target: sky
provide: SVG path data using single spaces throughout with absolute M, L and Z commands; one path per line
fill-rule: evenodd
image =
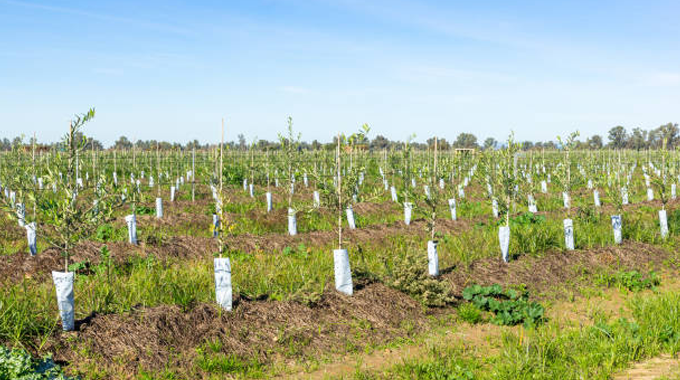
M 415 133 L 419 142 L 436 135 L 451 141 L 461 132 L 473 132 L 481 141 L 490 136 L 503 141 L 512 130 L 518 140 L 553 140 L 578 129 L 583 139 L 596 133 L 604 136 L 615 125 L 648 129 L 680 119 L 680 1 L 454 1 L 362 0 L 134 1 L 42 1 L 0 0 L 0 137 L 37 134 L 39 141 L 55 141 L 67 131 L 70 118 L 95 106 L 97 115 L 84 132 L 108 145 L 124 134 L 128 139 L 216 142 L 220 139 L 221 118 L 225 119 L 228 142 L 243 134 L 247 140 L 272 139 L 285 130 L 288 115 L 305 141 L 330 141 L 338 132 L 353 133 L 365 122 L 371 126 L 370 138 L 380 134 L 400 141 Z

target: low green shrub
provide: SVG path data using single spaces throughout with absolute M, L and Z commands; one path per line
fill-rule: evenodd
M 20 349 L 10 349 L 0 346 L 0 380 L 66 380 L 71 378 L 65 376 L 59 366 L 55 364 L 49 355 L 41 359 L 34 359 L 27 351 Z
M 483 317 L 482 312 L 475 304 L 471 303 L 462 303 L 458 308 L 458 317 L 463 321 L 467 322 L 471 324 L 475 324 L 479 323 L 483 321 Z
M 660 284 L 660 280 L 654 271 L 650 271 L 646 276 L 636 270 L 631 271 L 621 271 L 611 274 L 612 273 L 601 274 L 595 279 L 596 284 L 611 287 L 617 287 L 621 289 L 625 289 L 632 292 L 638 292 L 647 289 L 654 288 Z
M 394 258 L 392 265 L 386 268 L 387 275 L 384 281 L 386 284 L 413 297 L 425 306 L 440 307 L 452 302 L 453 298 L 449 284 L 446 282 L 431 276 L 427 273 L 428 263 L 427 255 L 410 249 L 403 256 Z
M 493 313 L 490 322 L 499 325 L 516 325 L 521 323 L 528 327 L 538 325 L 544 321 L 544 309 L 542 305 L 528 300 L 529 294 L 525 291 L 522 292 L 511 289 L 504 290 L 499 284 L 485 287 L 478 285 L 472 285 L 463 290 L 463 298 L 471 303 L 479 309 Z

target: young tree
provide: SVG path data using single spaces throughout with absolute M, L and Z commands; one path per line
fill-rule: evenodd
M 489 177 L 495 191 L 493 197 L 498 200 L 499 210 L 499 215 L 504 216 L 504 226 L 499 227 L 499 240 L 502 253 L 502 257 L 505 262 L 509 261 L 510 216 L 517 195 L 517 191 L 519 183 L 517 172 L 517 154 L 521 149 L 521 144 L 514 142 L 514 132 L 508 138 L 506 147 L 494 153 L 490 153 L 485 156 L 484 164 L 485 174 Z
M 297 211 L 293 206 L 293 198 L 295 182 L 295 177 L 297 173 L 299 164 L 299 153 L 301 134 L 299 133 L 296 135 L 293 130 L 293 122 L 292 117 L 288 117 L 288 132 L 287 137 L 279 133 L 279 139 L 284 161 L 286 176 L 284 179 L 284 191 L 287 195 L 288 207 L 288 217 L 289 235 L 297 235 L 297 226 L 296 215 Z
M 90 109 L 87 113 L 75 116 L 69 127 L 69 132 L 61 139 L 66 152 L 56 155 L 54 164 L 48 168 L 47 182 L 54 184 L 58 190 L 52 199 L 43 199 L 38 206 L 43 213 L 39 227 L 39 236 L 52 246 L 60 250 L 64 258 L 64 272 L 53 272 L 53 276 L 62 317 L 63 328 L 67 331 L 74 330 L 73 300 L 73 273 L 69 271 L 69 261 L 73 248 L 83 239 L 88 238 L 101 224 L 113 219 L 113 209 L 122 206 L 123 202 L 116 186 L 109 183 L 102 173 L 93 187 L 80 188 L 76 180 L 76 170 L 81 153 L 86 149 L 87 137 L 78 142 L 76 138 L 86 124 L 95 117 L 95 109 Z M 64 169 L 63 175 L 58 171 Z

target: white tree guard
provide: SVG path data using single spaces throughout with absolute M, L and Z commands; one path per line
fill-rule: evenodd
M 334 252 L 334 268 L 335 286 L 337 291 L 350 296 L 353 294 L 353 285 L 348 253 L 347 249 L 336 249 Z
M 219 215 L 215 214 L 212 214 L 212 225 L 213 237 L 217 237 L 219 236 L 219 232 L 220 222 Z
M 216 303 L 225 310 L 230 312 L 232 309 L 233 298 L 232 281 L 231 276 L 232 272 L 229 258 L 214 258 L 215 284 Z
M 503 262 L 509 262 L 509 248 L 510 234 L 510 230 L 509 226 L 500 226 L 498 231 L 499 243 L 502 255 Z
M 34 222 L 30 222 L 32 223 L 29 223 L 25 226 L 27 235 L 27 241 L 30 255 L 34 257 L 37 253 L 36 230 L 36 223 Z
M 162 218 L 164 214 L 163 213 L 163 208 L 162 199 L 161 197 L 157 197 L 156 200 L 156 217 L 158 218 Z
M 288 231 L 291 236 L 297 235 L 297 229 L 296 212 L 293 208 L 288 208 Z
M 320 196 L 318 191 L 316 189 L 313 193 L 313 204 L 314 208 L 319 208 L 320 206 Z
M 456 203 L 455 198 L 449 198 L 448 201 L 449 206 L 452 220 L 457 220 L 457 216 Z
M 660 229 L 661 237 L 665 239 L 668 235 L 668 227 L 667 214 L 666 210 L 660 210 L 659 213 Z
M 439 276 L 439 263 L 437 247 L 437 241 L 430 240 L 427 244 L 428 260 L 428 272 L 430 276 Z
M 565 245 L 567 250 L 574 250 L 574 232 L 573 223 L 572 219 L 564 219 L 563 221 L 565 241 Z
M 133 244 L 137 244 L 137 239 L 136 220 L 136 216 L 133 214 L 125 216 L 125 220 L 128 228 L 128 238 L 129 243 Z
M 404 204 L 404 221 L 406 225 L 410 225 L 412 214 L 413 203 L 407 202 L 405 203 Z
M 528 208 L 529 212 L 534 213 L 538 212 L 537 211 L 537 206 L 533 195 L 529 193 L 528 198 Z
M 346 209 L 346 215 L 348 222 L 349 228 L 352 229 L 356 229 L 356 226 L 354 214 L 352 207 L 351 206 Z
M 18 221 L 18 225 L 21 227 L 25 227 L 26 223 L 25 218 L 25 205 L 22 203 L 17 203 L 16 206 L 16 214 Z
M 63 331 L 73 331 L 75 327 L 74 310 L 74 272 L 61 272 L 53 271 L 52 275 L 57 297 L 58 307 L 62 321 L 62 325 Z
M 622 240 L 622 224 L 621 215 L 615 215 L 611 216 L 611 221 L 614 235 L 614 239 L 616 244 L 621 244 Z
M 266 194 L 267 212 L 271 212 L 272 208 L 272 194 L 269 192 L 266 193 Z

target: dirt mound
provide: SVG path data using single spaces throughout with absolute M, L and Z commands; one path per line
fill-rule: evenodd
M 457 268 L 444 276 L 450 281 L 455 294 L 460 295 L 464 288 L 472 284 L 488 285 L 495 284 L 509 285 L 516 284 L 526 284 L 528 290 L 537 295 L 548 293 L 560 293 L 563 288 L 573 289 L 578 287 L 581 282 L 586 282 L 585 276 L 601 271 L 622 270 L 642 270 L 658 268 L 662 267 L 667 260 L 675 256 L 673 253 L 647 244 L 628 241 L 621 245 L 585 250 L 577 250 L 568 252 L 556 251 L 548 252 L 540 256 L 523 255 L 507 264 L 500 259 L 500 252 L 498 258 L 478 260 L 465 267 Z
M 53 348 L 56 352 L 55 359 L 82 364 L 86 357 L 98 359 L 98 366 L 113 366 L 112 370 L 135 373 L 141 368 L 148 370 L 160 370 L 169 365 L 191 371 L 190 361 L 197 353 L 196 349 L 208 341 L 221 340 L 220 353 L 265 363 L 274 356 L 297 357 L 304 355 L 319 356 L 353 347 L 359 349 L 371 343 L 379 343 L 396 336 L 402 336 L 418 331 L 427 324 L 426 317 L 420 305 L 409 297 L 377 282 L 358 289 L 353 297 L 343 296 L 328 288 L 319 302 L 310 307 L 292 301 L 282 302 L 240 300 L 233 312 L 221 312 L 214 304 L 200 304 L 185 313 L 178 306 L 162 306 L 151 308 L 140 308 L 124 314 L 95 315 L 79 323 L 78 332 L 59 335 L 58 341 Z M 81 357 L 76 347 L 88 347 L 89 355 Z
M 101 262 L 102 258 L 101 253 L 102 246 L 106 245 L 112 258 L 116 264 L 125 264 L 133 257 L 143 257 L 152 256 L 160 260 L 166 260 L 170 258 L 192 258 L 205 255 L 210 256 L 216 251 L 217 245 L 214 239 L 178 236 L 169 238 L 161 242 L 152 241 L 146 242 L 142 241 L 136 246 L 123 242 L 104 243 L 88 241 L 84 242 L 73 248 L 70 263 L 80 263 L 85 262 L 95 265 Z M 27 254 L 17 254 L 6 257 L 6 261 L 0 268 L 0 285 L 8 285 L 20 282 L 23 278 L 30 277 L 40 280 L 49 277 L 53 270 L 64 271 L 64 260 L 59 250 L 55 248 L 50 248 L 32 257 Z

